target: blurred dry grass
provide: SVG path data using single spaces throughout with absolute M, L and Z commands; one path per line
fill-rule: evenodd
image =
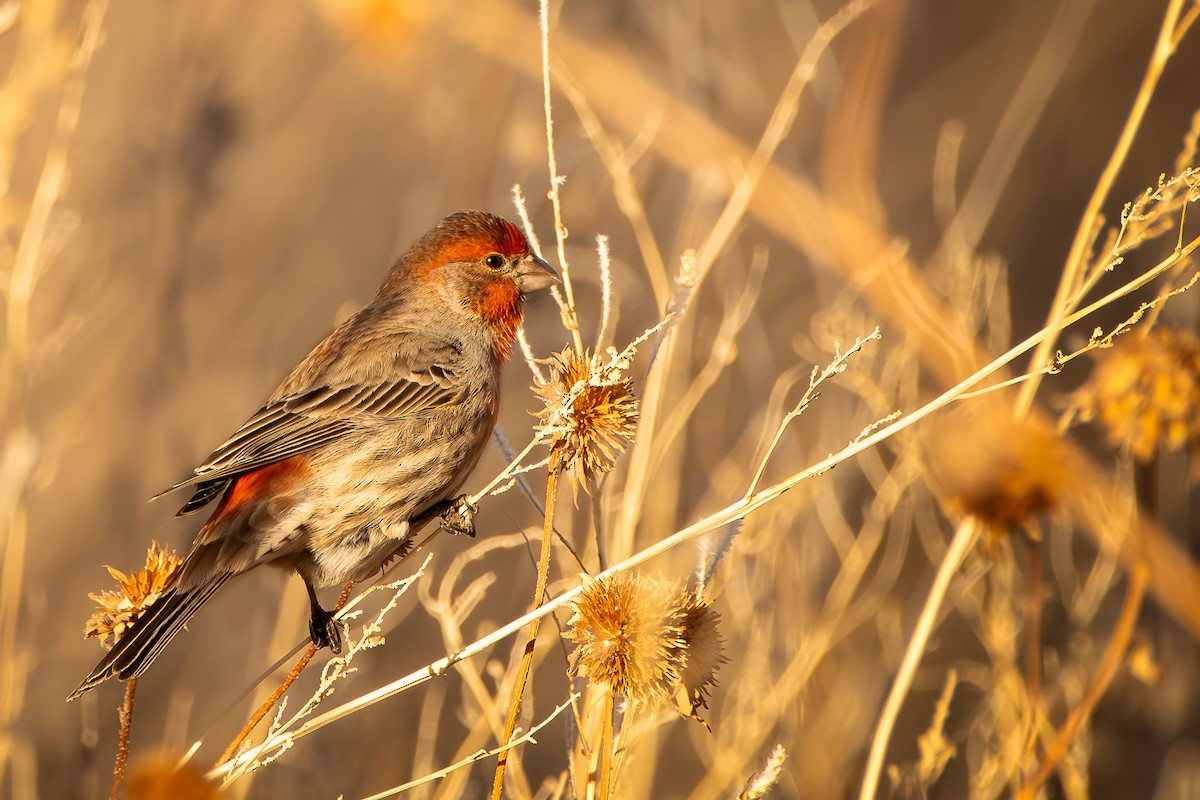
M 30 3 L 0 7 L 0 158 L 5 338 L 0 510 L 0 797 L 101 797 L 116 737 L 114 686 L 67 706 L 60 701 L 99 655 L 80 633 L 105 565 L 133 566 L 152 537 L 183 546 L 192 532 L 169 501 L 145 504 L 233 429 L 319 337 L 374 290 L 391 257 L 444 213 L 466 206 L 512 214 L 509 187 L 520 182 L 544 245 L 552 243 L 535 4 L 494 0 L 164 4 L 133 0 L 108 6 L 91 64 L 72 63 L 85 18 L 105 4 Z M 883 331 L 790 427 L 766 468 L 770 483 L 836 452 L 873 420 L 920 403 L 1044 325 L 1084 208 L 1133 104 L 1167 2 L 885 3 L 835 41 L 726 245 L 710 236 L 814 30 L 839 7 L 822 1 L 556 3 L 553 34 L 558 171 L 583 340 L 593 341 L 602 306 L 593 235 L 610 236 L 618 347 L 656 322 L 676 294 L 681 254 L 695 248 L 707 276 L 645 385 L 646 352 L 634 363 L 635 389 L 653 412 L 634 451 L 595 495 L 559 503 L 557 524 L 595 573 L 598 522 L 610 564 L 739 499 L 810 369 L 879 324 Z M 1129 597 L 1121 543 L 1150 541 L 1162 550 L 1120 667 L 1045 796 L 1192 798 L 1200 781 L 1200 651 L 1197 499 L 1181 453 L 1135 465 L 1086 427 L 1069 432 L 1079 490 L 1036 524 L 1041 544 L 1001 537 L 971 550 L 957 573 L 886 752 L 898 796 L 1009 795 L 1038 762 L 1025 751 L 1032 728 L 1041 753 L 1085 694 Z M 781 796 L 836 797 L 857 792 L 882 704 L 955 526 L 931 491 L 923 447 L 937 415 L 749 515 L 710 584 L 729 655 L 707 713 L 712 732 L 687 719 L 640 720 L 617 774 L 620 797 L 730 797 L 784 744 Z M 229 786 L 233 797 L 367 796 L 498 744 L 520 641 L 511 638 L 435 680 L 316 732 L 272 765 Z M 303 634 L 303 593 L 274 575 L 253 575 L 228 588 L 140 682 L 133 760 L 205 737 L 204 764 L 233 736 L 252 704 L 223 709 Z M 387 646 L 363 652 L 335 701 L 409 673 L 522 614 L 533 590 L 540 514 L 518 490 L 483 501 L 478 543 L 441 539 L 424 580 L 387 619 Z M 1175 163 L 1199 102 L 1200 35 L 1192 30 L 1171 61 L 1102 212 L 1110 219 Z M 510 796 L 549 796 L 572 761 L 561 716 L 509 768 Z M 539 722 L 569 695 L 565 646 L 543 625 L 523 726 Z M 511 364 L 500 426 L 519 447 L 531 427 L 528 369 Z M 413 790 L 417 797 L 481 796 L 491 782 L 490 760 Z M 527 330 L 538 355 L 567 343 L 550 302 L 529 308 Z M 1038 414 L 1052 413 L 1089 372 L 1081 359 L 1040 386 Z M 1170 253 L 1175 231 L 1131 254 L 1103 290 L 1130 279 Z M 1074 351 L 1098 324 L 1109 330 L 1137 306 L 1129 299 L 1072 328 L 1058 347 Z M 678 578 L 694 573 L 701 554 L 687 544 L 656 560 L 649 569 Z M 1196 328 L 1195 291 L 1168 302 L 1157 323 Z M 1026 645 L 1037 619 L 1044 654 L 1038 695 L 1031 695 Z M 577 586 L 578 564 L 556 550 L 550 593 Z M 50 197 L 38 190 L 58 158 L 66 170 Z M 504 466 L 495 451 L 480 466 L 473 489 Z M 76 88 L 84 93 L 77 123 L 60 116 Z M 1031 574 L 1046 597 L 1030 614 Z M 951 668 L 958 680 L 948 704 L 939 703 Z M 1134 493 L 1144 512 L 1130 525 Z

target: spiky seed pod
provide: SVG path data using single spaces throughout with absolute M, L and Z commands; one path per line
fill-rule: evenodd
M 1111 444 L 1125 449 L 1140 461 L 1149 461 L 1159 449 L 1176 450 L 1185 446 L 1195 453 L 1200 447 L 1200 339 L 1182 331 L 1159 327 L 1145 337 L 1131 334 L 1119 338 L 1112 348 L 1099 351 L 1093 372 L 1087 383 L 1071 396 L 1071 405 L 1083 421 L 1097 421 L 1104 429 Z
M 723 660 L 721 638 L 717 628 L 718 617 L 710 605 L 676 583 L 648 577 L 621 573 L 598 581 L 584 576 L 584 589 L 576 603 L 568 634 L 577 645 L 571 660 L 572 674 L 584 676 L 637 704 L 660 702 L 677 707 L 681 714 L 700 720 L 699 709 L 707 706 L 708 689 L 716 683 L 713 673 Z
M 127 575 L 111 566 L 105 567 L 118 584 L 117 590 L 107 590 L 100 593 L 88 593 L 90 597 L 99 607 L 84 624 L 84 638 L 97 637 L 106 649 L 112 646 L 133 623 L 145 608 L 152 604 L 168 586 L 182 559 L 172 552 L 160 548 L 156 542 L 152 542 L 148 550 L 145 565 L 139 570 L 131 570 Z M 111 635 L 113 642 L 107 641 Z
M 678 657 L 680 646 L 680 627 L 675 603 L 678 587 L 652 578 L 621 573 L 598 581 L 584 576 L 584 589 L 575 605 L 575 613 L 570 621 L 570 636 L 577 646 L 572 655 L 572 672 L 604 686 L 636 703 L 665 698 L 680 679 L 683 665 Z
M 549 358 L 551 378 L 546 384 L 535 386 L 534 390 L 546 403 L 538 415 L 541 421 L 540 428 L 551 436 L 550 469 L 566 471 L 576 495 L 580 484 L 587 490 L 594 478 L 612 469 L 616 459 L 634 439 L 639 411 L 629 381 L 625 376 L 629 361 L 617 358 L 613 349 L 607 364 L 598 354 L 579 353 L 569 348 Z
M 947 505 L 955 510 L 977 516 L 996 532 L 1028 521 L 1036 514 L 1055 505 L 1073 477 L 1065 449 L 1053 430 L 1031 421 L 1017 422 L 1011 418 L 1011 412 L 999 405 L 989 404 L 980 409 L 967 408 L 941 419 L 931 435 L 929 456 L 932 473 L 946 496 Z
M 712 687 L 718 685 L 715 676 L 716 670 L 727 660 L 723 652 L 723 643 L 718 626 L 720 617 L 709 602 L 700 597 L 694 592 L 686 592 L 681 599 L 680 639 L 685 663 L 676 692 L 676 703 L 680 712 L 707 725 L 700 713 L 701 708 L 707 709 Z

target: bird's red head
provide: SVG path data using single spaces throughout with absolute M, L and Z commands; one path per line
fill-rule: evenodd
M 532 254 L 528 241 L 519 228 L 501 217 L 487 212 L 468 210 L 449 215 L 419 239 L 397 265 L 380 291 L 403 297 L 404 286 L 414 281 L 441 286 L 469 314 L 479 317 L 493 335 L 493 347 L 499 362 L 507 357 L 523 315 L 524 295 L 558 283 L 558 277 L 546 262 Z

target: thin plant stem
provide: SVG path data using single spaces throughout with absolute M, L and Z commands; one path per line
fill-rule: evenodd
M 537 610 L 544 602 L 548 578 L 557 490 L 557 470 L 551 468 L 548 473 L 546 507 L 536 589 L 532 609 Z M 542 616 L 537 616 L 530 622 L 526 643 L 510 703 L 509 713 L 501 746 L 505 745 L 515 733 L 525 688 L 531 669 L 536 642 Z M 511 750 L 506 750 L 498 756 L 491 796 L 495 800 L 502 798 L 505 769 Z
M 1063 318 L 1071 311 L 1067 302 L 1085 265 L 1093 224 L 1107 199 L 1117 175 L 1125 161 L 1163 71 L 1175 48 L 1174 38 L 1184 0 L 1170 0 L 1151 59 L 1138 92 L 1114 150 L 1093 191 L 1076 232 L 1046 325 L 1054 333 L 1041 342 L 1030 360 L 1033 368 L 1046 362 L 1053 350 Z M 1023 384 L 1017 398 L 1014 410 L 1017 417 L 1024 417 L 1032 407 L 1034 397 L 1040 382 L 1040 374 Z
M 316 644 L 310 644 L 306 651 L 286 677 L 263 704 L 255 712 L 228 746 L 214 765 L 214 770 L 230 760 L 248 737 L 300 675 L 320 649 Z M 346 605 L 354 584 L 352 580 L 345 584 L 335 611 L 339 611 Z
M 1114 631 L 1095 674 L 1078 705 L 1072 712 L 1045 753 L 1033 778 L 1022 787 L 1016 796 L 1020 800 L 1033 800 L 1037 790 L 1066 755 L 1079 732 L 1087 722 L 1092 712 L 1115 676 L 1126 654 L 1145 593 L 1149 571 L 1144 563 L 1140 563 L 1131 570 L 1125 599 Z
M 557 707 L 546 718 L 516 739 L 492 750 L 482 750 L 474 753 L 432 773 L 385 791 L 363 798 L 363 800 L 381 800 L 398 795 L 418 786 L 443 778 L 454 771 L 478 762 L 493 755 L 505 752 L 525 743 L 536 743 L 535 735 L 555 719 L 566 709 L 572 706 L 579 697 L 578 693 L 573 693 L 570 697 Z
M 600 755 L 599 800 L 608 800 L 612 795 L 612 763 L 614 758 L 613 741 L 614 693 L 609 689 L 605 694 L 602 722 L 602 737 L 600 749 Z
M 567 230 L 562 220 L 560 188 L 565 179 L 558 172 L 553 126 L 549 48 L 549 0 L 539 0 L 539 24 L 545 123 L 547 146 L 547 160 L 550 182 L 549 196 L 554 214 L 558 261 L 562 276 L 563 300 L 560 304 L 564 325 L 571 334 L 576 351 L 582 353 L 583 347 L 575 305 L 569 264 L 566 256 L 565 245 Z M 557 287 L 551 288 L 557 300 L 559 292 Z
M 136 690 L 137 678 L 133 677 L 127 681 L 123 704 L 119 711 L 119 736 L 111 786 L 108 800 L 118 800 L 120 788 L 124 780 L 128 759 L 130 738 L 133 714 L 133 708 Z
M 951 582 L 968 551 L 976 540 L 981 525 L 975 517 L 967 517 L 958 527 L 936 574 L 915 629 L 906 649 L 897 674 L 887 698 L 873 738 L 859 800 L 870 800 L 876 796 L 879 779 L 891 734 L 900 710 L 909 691 L 918 666 L 926 648 Z

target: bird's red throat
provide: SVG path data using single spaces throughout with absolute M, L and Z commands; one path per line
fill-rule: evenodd
M 498 360 L 502 362 L 508 357 L 518 329 L 522 321 L 524 300 L 516 286 L 508 279 L 496 279 L 487 283 L 483 288 L 477 309 L 480 316 L 494 334 L 493 350 Z

